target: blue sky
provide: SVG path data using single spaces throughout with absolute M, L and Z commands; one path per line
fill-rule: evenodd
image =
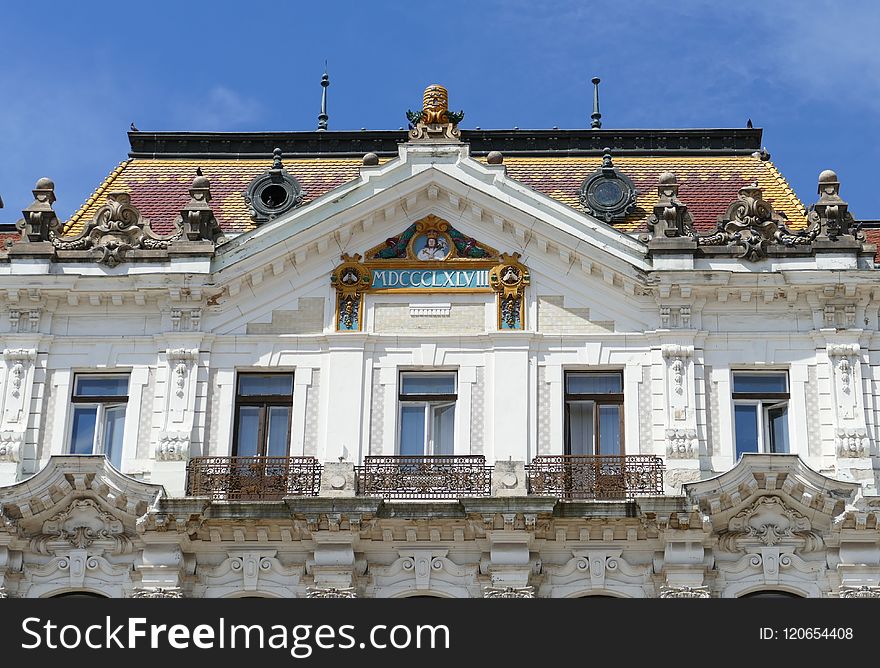
M 744 127 L 748 118 L 765 131 L 763 143 L 805 203 L 815 201 L 817 173 L 828 167 L 839 172 L 843 195 L 858 218 L 880 219 L 880 189 L 876 185 L 880 148 L 880 3 L 858 0 L 826 2 L 804 0 L 643 2 L 548 2 L 541 0 L 410 2 L 220 2 L 44 2 L 4 4 L 0 17 L 0 194 L 5 202 L 0 221 L 12 222 L 30 202 L 33 183 L 43 175 L 55 179 L 61 217 L 70 215 L 128 152 L 126 131 L 133 120 L 141 130 L 308 130 L 316 127 L 324 59 L 330 61 L 330 129 L 393 129 L 405 125 L 405 110 L 419 107 L 423 87 L 436 81 L 450 89 L 450 106 L 467 112 L 462 127 L 505 128 L 589 127 L 592 76 L 601 76 L 603 127 Z

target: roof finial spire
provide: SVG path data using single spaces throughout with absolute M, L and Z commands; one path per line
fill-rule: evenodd
M 330 84 L 327 69 L 327 63 L 325 60 L 325 70 L 321 78 L 322 94 L 321 111 L 318 117 L 318 131 L 326 131 L 328 127 L 328 121 L 329 117 L 327 113 L 327 90 Z
M 593 105 L 593 112 L 591 115 L 592 120 L 591 125 L 591 129 L 599 129 L 602 127 L 601 118 L 601 114 L 599 111 L 599 90 L 598 86 L 600 82 L 600 77 L 595 77 L 591 79 L 594 86 Z

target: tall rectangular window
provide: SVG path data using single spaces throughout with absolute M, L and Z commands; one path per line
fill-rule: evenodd
M 281 457 L 288 457 L 289 447 L 293 398 L 293 373 L 243 373 L 238 376 L 236 398 L 233 452 L 235 456 L 250 457 L 258 456 Z
M 70 448 L 71 454 L 105 454 L 110 463 L 117 469 L 121 469 L 121 462 L 125 419 L 128 394 L 129 376 L 121 374 L 106 375 L 76 374 L 74 378 L 72 405 Z
M 756 372 L 734 371 L 733 379 L 734 425 L 737 457 L 746 452 L 773 453 L 789 453 L 788 404 L 789 396 L 788 377 L 786 372 Z
M 457 397 L 456 372 L 402 372 L 400 376 L 399 409 L 400 432 L 399 445 L 399 454 L 412 456 L 433 455 L 454 455 L 454 438 L 455 406 Z
M 565 377 L 565 407 L 566 455 L 624 455 L 623 430 L 623 381 L 621 372 L 566 372 Z

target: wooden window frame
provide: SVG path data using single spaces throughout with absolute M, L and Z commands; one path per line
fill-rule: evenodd
M 257 440 L 259 444 L 259 454 L 252 456 L 267 457 L 268 408 L 275 406 L 282 406 L 290 408 L 286 439 L 287 445 L 287 456 L 290 456 L 290 443 L 293 419 L 293 409 L 295 388 L 293 372 L 271 372 L 247 371 L 236 374 L 235 383 L 235 391 L 232 452 L 234 456 L 238 456 L 239 436 L 240 408 L 246 406 L 256 407 L 260 408 Z M 240 390 L 240 378 L 248 376 L 289 376 L 291 380 L 291 391 L 289 395 L 241 395 Z
M 623 371 L 617 370 L 575 370 L 565 370 L 563 379 L 564 427 L 564 446 L 566 455 L 571 455 L 570 410 L 570 403 L 581 401 L 594 401 L 593 428 L 593 440 L 592 455 L 599 455 L 600 419 L 600 405 L 616 405 L 622 407 L 619 411 L 620 449 L 619 456 L 625 456 L 624 412 L 623 408 L 625 395 L 623 391 L 624 385 Z M 617 375 L 620 379 L 621 393 L 569 393 L 568 388 L 568 376 L 591 374 L 600 375 Z

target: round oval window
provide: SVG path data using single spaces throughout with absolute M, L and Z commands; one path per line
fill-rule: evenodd
M 287 198 L 287 191 L 282 185 L 272 184 L 263 189 L 260 194 L 260 198 L 262 202 L 266 207 L 271 209 L 280 207 L 285 201 Z
M 620 202 L 623 197 L 623 188 L 616 180 L 604 180 L 597 183 L 593 188 L 591 193 L 596 203 L 602 207 L 609 208 Z

